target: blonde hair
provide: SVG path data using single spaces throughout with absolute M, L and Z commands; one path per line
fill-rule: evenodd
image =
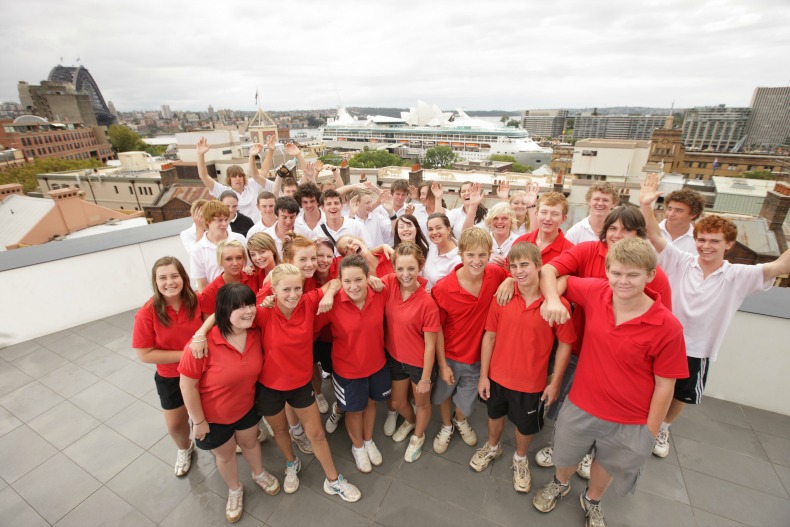
M 491 253 L 493 245 L 493 240 L 490 234 L 486 231 L 478 227 L 472 227 L 462 232 L 458 242 L 458 249 L 459 253 L 479 247 L 486 249 L 488 253 Z
M 490 231 L 492 228 L 493 219 L 497 216 L 507 214 L 510 218 L 511 223 L 510 230 L 512 231 L 517 228 L 518 222 L 513 208 L 506 202 L 499 202 L 490 209 L 485 219 L 485 223 Z
M 424 268 L 425 260 L 425 255 L 420 247 L 412 242 L 405 241 L 407 242 L 402 242 L 395 247 L 392 256 L 392 261 L 393 265 L 396 265 L 397 259 L 402 256 L 413 256 L 417 262 L 420 269 Z
M 247 249 L 248 255 L 251 259 L 250 251 L 268 251 L 272 252 L 275 265 L 280 265 L 280 259 L 274 239 L 269 235 L 263 232 L 259 232 L 250 237 L 250 238 L 247 242 Z
M 655 270 L 657 265 L 657 255 L 653 247 L 645 240 L 638 237 L 622 239 L 609 248 L 605 263 L 607 272 L 614 261 L 626 266 L 643 269 L 649 273 Z
M 208 201 L 208 200 L 201 198 L 199 198 L 192 203 L 190 207 L 190 215 L 194 214 L 196 210 L 204 206 Z
M 589 187 L 585 196 L 585 201 L 588 202 L 592 199 L 593 193 L 598 192 L 612 195 L 612 200 L 613 206 L 617 206 L 619 204 L 620 198 L 617 188 L 610 182 L 596 182 Z
M 242 243 L 236 240 L 226 240 L 219 243 L 217 246 L 216 255 L 218 264 L 221 268 L 222 264 L 222 259 L 224 251 L 229 248 L 235 248 L 240 250 L 242 254 L 246 256 L 246 252 L 245 248 Z
M 302 275 L 298 268 L 295 265 L 287 263 L 283 263 L 278 265 L 271 271 L 269 275 L 271 278 L 271 283 L 273 287 L 277 286 L 281 280 L 283 278 L 287 276 L 297 276 L 303 281 Z
M 556 192 L 549 192 L 540 196 L 537 203 L 538 211 L 542 205 L 549 206 L 554 206 L 561 205 L 563 216 L 567 216 L 569 209 L 569 204 L 566 197 L 562 193 Z

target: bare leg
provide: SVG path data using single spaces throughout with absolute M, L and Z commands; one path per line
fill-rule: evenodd
M 426 428 L 430 419 L 432 410 L 430 402 L 430 391 L 423 393 L 418 393 L 417 387 L 413 385 L 413 390 L 416 406 L 416 426 L 413 434 L 419 437 L 423 437 Z
M 290 426 L 296 426 L 299 424 L 299 420 L 295 413 L 293 408 L 286 402 L 285 409 L 285 413 L 287 421 Z M 271 426 L 271 421 L 270 424 Z
M 406 419 L 410 423 L 415 423 L 415 415 L 414 410 L 408 400 L 409 387 L 411 383 L 409 379 L 397 381 L 392 381 L 392 390 L 390 398 L 390 402 L 393 409 Z
M 354 447 L 360 450 L 363 446 L 363 412 L 351 412 L 345 411 L 346 429 Z
M 462 412 L 456 407 L 455 410 L 455 418 L 457 422 L 462 422 L 462 421 L 466 420 L 466 416 L 464 416 Z
M 491 446 L 498 446 L 505 426 L 505 418 L 504 416 L 498 419 L 488 419 L 488 444 Z
M 532 441 L 533 435 L 524 435 L 519 432 L 518 429 L 515 429 L 516 449 L 516 454 L 521 457 L 523 457 L 527 455 L 528 448 Z
M 170 435 L 179 449 L 184 450 L 188 449 L 191 443 L 190 437 L 190 428 L 188 420 L 188 415 L 185 405 L 178 408 L 170 410 L 163 410 L 165 421 Z
M 244 457 L 254 474 L 260 474 L 263 470 L 261 448 L 257 438 L 259 429 L 257 425 L 245 430 L 238 430 L 234 432 L 235 442 L 240 446 Z M 233 448 L 234 460 L 235 461 L 235 443 Z
M 613 480 L 612 476 L 594 459 L 590 469 L 590 478 L 587 489 L 587 496 L 589 500 L 599 501 L 602 497 Z
M 681 413 L 685 407 L 686 403 L 673 398 L 664 421 L 668 423 L 672 423 Z
M 367 406 L 362 412 L 363 422 L 363 437 L 365 441 L 372 440 L 375 423 L 376 411 L 376 405 L 374 399 L 369 399 Z
M 565 485 L 569 484 L 570 480 L 572 476 L 576 471 L 579 465 L 574 465 L 570 467 L 557 467 L 555 470 L 555 477 L 561 484 Z
M 439 404 L 441 420 L 443 426 L 448 427 L 452 425 L 451 417 L 452 415 L 452 403 L 451 398 L 450 398 Z
M 302 423 L 306 433 L 312 444 L 315 457 L 317 458 L 323 469 L 327 478 L 331 481 L 337 480 L 338 475 L 325 434 L 318 409 L 317 404 L 315 403 L 305 409 L 294 409 Z
M 237 490 L 241 485 L 238 475 L 238 465 L 235 452 L 236 448 L 236 441 L 232 438 L 224 444 L 212 450 L 211 451 L 215 457 L 217 468 L 223 479 L 230 490 Z
M 274 433 L 274 438 L 281 452 L 289 463 L 295 460 L 291 439 L 288 430 L 288 424 L 286 418 L 286 409 L 273 416 L 267 416 L 266 418 Z

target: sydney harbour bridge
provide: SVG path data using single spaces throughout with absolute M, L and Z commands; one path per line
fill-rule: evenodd
M 109 126 L 115 122 L 115 118 L 111 113 L 95 81 L 87 69 L 81 66 L 77 67 L 70 67 L 58 65 L 53 68 L 49 74 L 48 80 L 67 83 L 71 84 L 77 92 L 85 92 L 89 94 L 95 113 L 98 125 Z

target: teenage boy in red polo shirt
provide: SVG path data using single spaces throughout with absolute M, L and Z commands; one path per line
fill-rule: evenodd
M 565 251 L 573 247 L 572 243 L 566 239 L 560 227 L 566 220 L 569 207 L 568 201 L 563 194 L 556 192 L 549 192 L 542 195 L 537 202 L 536 229 L 516 239 L 513 244 L 521 242 L 530 242 L 534 244 L 540 249 L 542 263 L 548 263 Z
M 509 269 L 518 286 L 515 295 L 504 307 L 493 300 L 489 309 L 482 345 L 480 379 L 478 383 L 478 391 L 481 398 L 486 401 L 488 409 L 488 442 L 471 458 L 470 467 L 479 472 L 487 468 L 491 461 L 501 456 L 502 450 L 499 443 L 505 424 L 505 414 L 515 426 L 516 450 L 513 459 L 513 485 L 517 492 L 528 493 L 531 487 L 531 479 L 526 455 L 533 436 L 543 427 L 543 405 L 549 406 L 557 399 L 563 374 L 569 358 L 575 334 L 572 324 L 568 322 L 552 328 L 542 317 L 539 309 L 543 299 L 539 285 L 539 275 L 542 265 L 539 247 L 527 242 L 513 244 L 508 256 Z M 559 340 L 552 383 L 546 386 L 549 362 L 555 337 Z
M 634 492 L 639 475 L 652 451 L 654 440 L 671 401 L 676 378 L 688 377 L 682 325 L 658 299 L 658 295 L 645 287 L 655 278 L 657 257 L 649 243 L 639 237 L 620 241 L 609 249 L 606 259 L 607 280 L 568 277 L 565 295 L 568 300 L 583 307 L 586 321 L 581 354 L 569 398 L 560 413 L 553 435 L 555 477 L 533 498 L 533 503 L 540 512 L 552 511 L 558 500 L 570 492 L 570 479 L 579 461 L 594 446 L 597 453 L 591 467 L 588 488 L 579 496 L 587 517 L 586 526 L 606 526 L 600 500 L 612 480 L 619 495 Z
M 473 446 L 478 442 L 476 434 L 467 421 L 467 416 L 471 415 L 476 398 L 480 371 L 480 347 L 490 303 L 497 289 L 507 275 L 501 267 L 488 263 L 493 243 L 489 233 L 480 228 L 474 227 L 464 231 L 459 239 L 458 251 L 462 261 L 452 272 L 436 283 L 431 293 L 439 309 L 442 326 L 437 342 L 436 358 L 440 374 L 432 398 L 433 404 L 439 405 L 442 426 L 433 443 L 434 451 L 438 454 L 444 453 L 449 445 L 455 426 L 466 444 Z M 456 405 L 454 419 L 452 415 L 452 401 Z

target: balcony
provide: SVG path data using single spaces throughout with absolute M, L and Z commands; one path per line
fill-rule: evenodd
M 226 491 L 210 453 L 199 451 L 189 475 L 183 479 L 173 477 L 174 446 L 167 435 L 153 381 L 153 367 L 139 363 L 130 347 L 134 312 L 150 295 L 149 272 L 154 260 L 169 253 L 187 261 L 177 234 L 189 224 L 186 219 L 104 235 L 60 242 L 0 254 L 4 304 L 0 308 L 0 422 L 0 525 L 226 525 L 223 516 Z M 654 526 L 789 525 L 790 504 L 790 390 L 786 378 L 790 367 L 787 289 L 753 298 L 735 317 L 719 360 L 713 366 L 705 403 L 685 412 L 672 428 L 672 451 L 666 459 L 651 458 L 635 495 L 623 499 L 612 492 L 603 501 L 609 525 Z M 354 467 L 349 440 L 342 426 L 329 440 L 339 470 L 362 489 L 363 499 L 352 505 L 322 493 L 323 473 L 313 457 L 303 455 L 302 485 L 296 494 L 271 497 L 255 490 L 242 460 L 242 479 L 247 489 L 242 525 L 489 525 L 581 525 L 584 517 L 576 499 L 585 484 L 574 475 L 572 494 L 547 516 L 536 511 L 530 502 L 534 493 L 554 472 L 534 465 L 534 453 L 550 439 L 551 428 L 543 429 L 529 449 L 534 490 L 526 497 L 512 491 L 510 459 L 514 451 L 512 425 L 506 425 L 503 456 L 481 474 L 467 467 L 474 450 L 455 438 L 445 455 L 434 455 L 430 443 L 440 424 L 434 416 L 422 458 L 412 465 L 402 461 L 406 443 L 395 444 L 381 433 L 385 407 L 380 406 L 375 438 L 385 461 L 370 474 L 360 474 Z M 264 464 L 282 480 L 285 461 L 272 441 L 262 444 Z M 471 420 L 482 441 L 485 433 L 485 409 L 479 405 Z M 324 382 L 325 394 L 331 394 L 331 384 Z

